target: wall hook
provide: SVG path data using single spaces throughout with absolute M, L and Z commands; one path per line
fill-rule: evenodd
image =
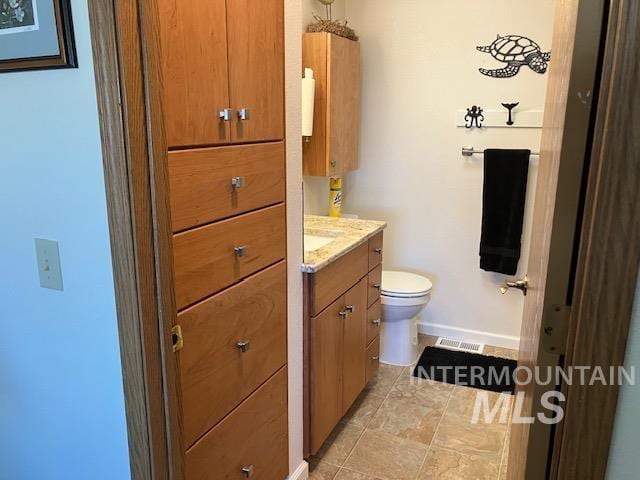
M 507 109 L 509 114 L 508 117 L 508 121 L 505 123 L 510 126 L 514 125 L 512 114 L 513 109 L 519 105 L 519 101 L 515 103 L 502 103 L 502 106 L 506 108 Z
M 465 128 L 471 128 L 475 127 L 480 128 L 482 127 L 482 123 L 484 120 L 483 109 L 478 106 L 474 105 L 467 109 L 467 113 L 464 118 L 466 123 Z

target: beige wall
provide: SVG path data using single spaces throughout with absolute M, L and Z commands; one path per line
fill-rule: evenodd
M 360 170 L 345 176 L 344 212 L 387 221 L 385 268 L 402 269 L 427 275 L 434 283 L 433 299 L 421 319 L 430 333 L 452 335 L 504 346 L 517 346 L 524 298 L 517 292 L 501 296 L 498 288 L 506 277 L 480 271 L 478 253 L 480 233 L 483 171 L 482 156 L 467 161 L 460 156 L 461 145 L 539 149 L 540 129 L 493 129 L 469 131 L 454 126 L 455 111 L 474 104 L 498 109 L 501 102 L 519 101 L 522 108 L 543 109 L 547 78 L 526 68 L 514 79 L 492 79 L 478 74 L 477 67 L 499 65 L 487 55 L 476 51 L 474 46 L 491 42 L 497 33 L 529 35 L 545 48 L 549 48 L 552 36 L 553 0 L 514 2 L 510 0 L 488 0 L 481 2 L 462 0 L 346 0 L 346 18 L 360 36 L 362 48 L 363 96 Z M 305 206 L 308 212 L 324 214 L 327 210 L 327 180 L 305 178 Z M 536 158 L 531 165 L 523 254 L 519 275 L 524 275 L 526 269 L 533 195 L 538 164 Z

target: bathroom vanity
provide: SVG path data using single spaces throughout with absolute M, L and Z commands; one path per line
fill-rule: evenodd
M 304 301 L 305 377 L 305 452 L 306 456 L 315 454 L 379 367 L 379 335 L 381 309 L 380 296 L 382 268 L 384 222 L 339 218 L 305 216 Z

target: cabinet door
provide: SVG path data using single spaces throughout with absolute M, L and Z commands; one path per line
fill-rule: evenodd
M 228 87 L 226 14 L 225 0 L 159 0 L 160 30 L 163 61 L 163 75 L 165 102 L 164 108 L 167 139 L 169 147 L 208 145 L 229 143 L 229 123 L 219 117 L 220 111 L 230 107 Z
M 367 294 L 367 281 L 366 276 L 346 293 L 344 298 L 346 310 L 352 312 L 344 318 L 343 357 L 343 391 L 342 400 L 343 412 L 346 412 L 365 386 L 366 363 L 364 353 L 366 349 Z
M 310 339 L 310 407 L 311 428 L 310 435 L 310 451 L 315 454 L 343 415 L 342 391 L 343 351 L 343 320 L 340 314 L 344 309 L 344 299 L 340 298 L 315 317 L 311 318 Z
M 227 13 L 229 80 L 231 103 L 234 110 L 231 133 L 233 143 L 284 139 L 284 33 L 283 0 L 234 0 L 227 2 Z M 243 109 L 247 111 L 245 120 L 240 115 Z
M 329 45 L 327 106 L 328 112 L 328 175 L 334 175 L 358 169 L 360 118 L 360 86 L 361 82 L 360 59 L 360 44 L 351 40 L 331 34 L 328 38 Z

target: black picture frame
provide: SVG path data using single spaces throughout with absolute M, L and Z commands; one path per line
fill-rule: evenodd
M 59 54 L 48 56 L 30 57 L 2 60 L 0 60 L 0 73 L 9 72 L 50 69 L 77 68 L 78 63 L 70 0 L 52 0 L 55 14 L 57 35 L 59 50 Z

